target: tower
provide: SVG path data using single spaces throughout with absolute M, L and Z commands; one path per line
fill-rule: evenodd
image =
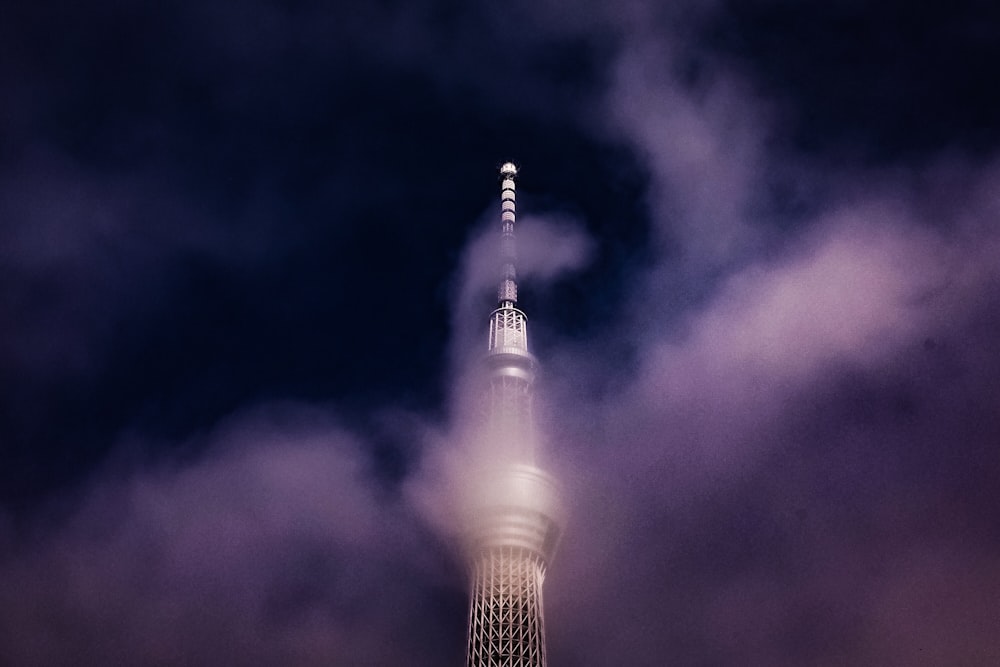
M 536 465 L 537 436 L 532 415 L 532 387 L 538 363 L 528 349 L 527 322 L 524 312 L 517 308 L 515 225 L 515 164 L 505 163 L 501 168 L 500 280 L 497 307 L 490 315 L 487 353 L 484 362 L 486 370 L 486 415 L 482 434 L 492 462 L 477 479 L 470 502 L 471 516 L 467 532 L 471 563 L 471 597 L 467 667 L 544 667 L 546 663 L 542 585 L 559 536 L 560 501 L 555 481 Z

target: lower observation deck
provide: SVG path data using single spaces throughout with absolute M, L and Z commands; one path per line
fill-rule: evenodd
M 504 467 L 492 474 L 486 472 L 469 505 L 473 512 L 468 527 L 468 546 L 473 556 L 497 548 L 523 549 L 535 553 L 545 562 L 551 560 L 559 540 L 563 516 L 559 489 L 552 477 L 536 467 L 523 464 L 515 464 Z

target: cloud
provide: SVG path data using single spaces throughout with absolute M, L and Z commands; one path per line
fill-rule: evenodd
M 559 554 L 548 575 L 546 599 L 552 660 L 566 664 L 952 664 L 995 661 L 998 649 L 985 620 L 997 617 L 995 552 L 1000 543 L 996 505 L 1000 302 L 997 298 L 997 163 L 951 155 L 889 169 L 855 165 L 832 167 L 774 141 L 783 109 L 756 89 L 753 81 L 696 44 L 702 14 L 693 6 L 661 11 L 641 1 L 612 11 L 590 4 L 563 24 L 564 2 L 541 6 L 548 18 L 510 35 L 535 49 L 581 37 L 602 59 L 592 83 L 602 103 L 572 110 L 597 141 L 622 141 L 649 173 L 647 211 L 652 240 L 644 264 L 626 268 L 625 297 L 604 326 L 561 334 L 550 324 L 539 399 L 548 465 L 564 485 L 570 513 Z M 457 525 L 452 484 L 472 467 L 476 366 L 495 282 L 496 228 L 486 224 L 466 244 L 452 289 L 451 392 L 447 418 L 416 415 L 399 484 L 372 470 L 373 436 L 348 430 L 327 409 L 293 406 L 247 408 L 192 445 L 191 460 L 108 463 L 59 521 L 30 523 L 26 538 L 14 516 L 0 518 L 0 658 L 15 664 L 442 664 L 460 659 L 465 613 L 461 557 L 447 548 Z M 118 190 L 56 159 L 57 166 L 1 181 L 4 211 L 20 223 L 4 228 L 4 254 L 16 274 L 38 277 L 57 268 L 58 313 L 76 313 L 68 340 L 89 342 L 88 287 L 129 290 L 133 267 L 170 267 L 180 253 L 229 246 L 201 225 L 138 227 L 136 181 Z M 489 103 L 515 96 L 506 112 L 560 119 L 572 94 L 547 107 L 545 71 L 509 95 L 528 57 L 494 78 L 483 76 L 482 58 L 454 59 L 468 48 L 481 57 L 519 8 L 450 15 L 460 28 L 442 45 L 426 4 L 369 19 L 387 27 L 379 67 L 401 63 L 459 98 L 470 88 Z M 215 20 L 222 60 L 209 74 L 226 80 L 226 64 L 259 63 L 305 39 L 308 52 L 336 59 L 341 51 L 316 41 L 329 23 L 267 7 L 260 25 Z M 530 214 L 520 222 L 521 278 L 535 288 L 583 267 L 602 250 L 578 221 Z M 789 192 L 823 193 L 801 210 L 783 209 L 770 195 L 776 183 Z M 242 79 L 221 94 L 227 114 L 255 91 Z M 7 337 L 26 347 L 40 332 L 63 334 L 42 316 L 43 325 Z M 25 321 L 26 302 L 6 300 L 10 319 Z M 254 258 L 270 237 L 264 232 L 244 249 Z M 139 435 L 120 447 L 146 451 Z M 405 333 L 426 324 L 413 318 L 399 327 Z
M 608 94 L 608 126 L 623 133 L 648 166 L 650 223 L 656 235 L 649 265 L 638 268 L 618 321 L 590 340 L 568 339 L 546 359 L 550 433 L 558 475 L 567 485 L 572 516 L 547 588 L 553 653 L 582 664 L 866 664 L 933 664 L 994 659 L 997 647 L 980 629 L 999 610 L 975 592 L 991 586 L 996 573 L 983 565 L 997 542 L 977 532 L 997 514 L 985 497 L 1000 470 L 995 454 L 997 386 L 990 378 L 999 361 L 989 340 L 997 331 L 996 164 L 947 156 L 893 170 L 864 166 L 829 171 L 770 142 L 772 115 L 739 76 L 712 68 L 688 82 L 667 34 L 649 43 L 641 33 L 635 47 L 622 50 Z M 955 582 L 947 613 L 933 615 L 947 629 L 923 634 L 913 616 L 895 612 L 947 587 L 942 581 Z M 825 192 L 789 224 L 761 192 L 785 180 L 790 190 Z M 944 618 L 965 618 L 962 630 Z M 618 355 L 627 339 L 631 356 Z
M 645 38 L 627 45 L 616 59 L 613 82 L 605 97 L 610 125 L 622 134 L 646 163 L 651 176 L 649 202 L 656 239 L 662 249 L 675 251 L 680 260 L 701 271 L 717 267 L 758 249 L 757 234 L 746 214 L 763 180 L 765 163 L 764 148 L 767 127 L 762 105 L 734 75 L 708 68 L 696 83 L 686 86 L 679 81 L 677 55 L 658 39 Z
M 425 640 L 439 633 L 425 605 L 436 595 L 446 600 L 453 579 L 427 532 L 390 491 L 380 492 L 365 453 L 370 447 L 340 428 L 325 409 L 272 405 L 232 419 L 209 436 L 210 445 L 193 461 L 106 472 L 88 491 L 81 506 L 14 552 L 6 553 L 0 567 L 2 585 L 0 653 L 8 664 L 162 664 L 223 662 L 245 664 L 441 664 L 448 652 L 448 641 L 433 649 Z

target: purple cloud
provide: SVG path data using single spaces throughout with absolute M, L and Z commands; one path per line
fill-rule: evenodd
M 390 491 L 380 492 L 365 459 L 363 444 L 339 427 L 324 410 L 277 407 L 234 418 L 208 436 L 212 444 L 197 461 L 111 471 L 89 491 L 81 506 L 31 541 L 6 554 L 0 566 L 2 631 L 0 651 L 9 664 L 168 664 L 222 661 L 246 664 L 437 664 L 445 658 L 449 647 L 430 649 L 425 640 L 439 631 L 420 620 L 427 600 L 435 587 L 448 587 L 452 577 L 417 521 Z

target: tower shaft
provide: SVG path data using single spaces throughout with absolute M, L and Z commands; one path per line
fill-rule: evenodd
M 472 581 L 472 603 L 467 667 L 544 666 L 546 662 L 543 621 L 542 592 L 546 562 L 537 554 L 530 550 L 514 547 L 496 547 L 484 551 L 473 564 Z
M 467 530 L 471 555 L 471 596 L 467 667 L 545 667 L 546 661 L 542 592 L 545 575 L 559 536 L 560 500 L 554 480 L 535 465 L 536 436 L 532 412 L 532 388 L 537 364 L 528 347 L 526 315 L 517 307 L 517 276 L 516 272 L 514 164 L 506 163 L 501 169 L 502 180 L 501 195 L 500 282 L 498 290 L 498 307 L 490 314 L 488 348 L 485 361 L 489 374 L 486 396 L 488 419 L 482 434 L 500 465 L 483 473 L 472 500 L 472 521 Z

